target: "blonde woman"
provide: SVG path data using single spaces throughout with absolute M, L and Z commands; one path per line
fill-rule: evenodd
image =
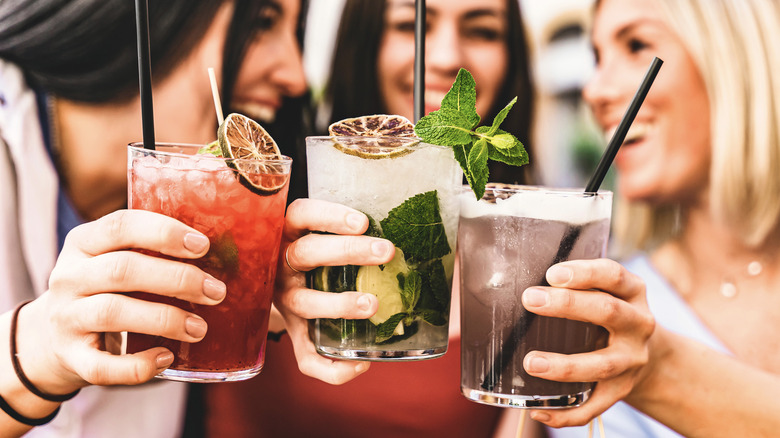
M 780 330 L 780 260 L 777 255 L 780 227 L 780 4 L 775 0 L 605 0 L 597 3 L 592 38 L 597 60 L 596 74 L 583 92 L 603 130 L 610 136 L 654 55 L 666 61 L 615 162 L 619 173 L 618 192 L 626 204 L 616 221 L 622 243 L 641 252 L 624 265 L 646 282 L 648 303 L 657 323 L 647 345 L 648 361 L 628 388 L 624 403 L 617 404 L 602 415 L 607 436 L 656 437 L 689 436 L 696 437 L 777 436 L 780 426 Z M 535 411 L 530 416 L 552 427 L 581 425 L 601 412 L 601 404 L 565 411 Z M 577 371 L 585 361 L 534 353 L 534 357 L 546 357 L 547 371 L 532 374 L 556 380 L 588 377 Z M 543 314 L 587 315 L 588 309 L 572 300 L 568 307 L 558 303 L 565 290 L 553 289 Z M 589 375 L 600 384 L 621 371 L 619 362 L 603 362 L 603 376 Z M 585 429 L 548 429 L 552 437 L 587 436 Z M 616 308 L 612 318 L 624 318 L 623 308 Z M 579 281 L 576 270 L 570 283 Z

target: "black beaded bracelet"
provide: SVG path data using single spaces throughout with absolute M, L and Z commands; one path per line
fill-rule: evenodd
M 48 423 L 56 417 L 60 409 L 60 405 L 50 414 L 45 417 L 38 419 L 29 418 L 19 413 L 10 406 L 2 396 L 0 396 L 0 408 L 13 419 L 23 424 L 30 426 L 39 426 Z
M 71 399 L 79 393 L 80 389 L 68 394 L 60 395 L 47 394 L 38 389 L 25 375 L 20 364 L 17 352 L 16 336 L 18 321 L 18 316 L 21 309 L 32 301 L 25 301 L 18 305 L 12 316 L 10 336 L 10 351 L 13 367 L 18 378 L 23 385 L 31 392 L 40 398 L 48 401 L 57 402 L 63 402 Z

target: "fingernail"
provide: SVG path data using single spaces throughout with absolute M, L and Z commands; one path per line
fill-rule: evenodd
M 199 253 L 205 250 L 209 243 L 208 238 L 202 234 L 189 232 L 185 235 L 183 241 L 185 248 L 195 253 Z
M 218 280 L 214 278 L 206 278 L 203 283 L 203 293 L 209 298 L 219 301 L 225 296 L 226 292 L 226 286 L 223 282 Z
M 534 356 L 527 360 L 526 366 L 526 370 L 530 372 L 539 373 L 547 372 L 549 369 L 549 361 L 542 357 Z
M 547 279 L 550 284 L 564 285 L 568 283 L 573 278 L 573 273 L 571 269 L 566 267 L 556 265 L 548 269 L 546 276 Z
M 173 353 L 168 351 L 158 355 L 155 360 L 155 364 L 158 369 L 163 369 L 168 367 L 173 363 L 174 357 Z
M 381 257 L 385 256 L 392 250 L 392 246 L 389 242 L 383 241 L 376 241 L 371 244 L 371 249 L 374 256 Z
M 368 295 L 364 294 L 358 298 L 357 303 L 358 308 L 363 311 L 367 311 L 371 308 L 372 302 L 371 298 Z
M 550 415 L 544 412 L 538 411 L 531 413 L 531 418 L 536 421 L 543 422 L 549 421 L 550 419 Z
M 191 316 L 186 319 L 185 324 L 185 329 L 187 333 L 191 336 L 196 338 L 200 338 L 205 335 L 207 330 L 207 324 L 203 319 L 196 317 Z
M 522 301 L 524 305 L 532 307 L 541 307 L 547 305 L 548 296 L 547 292 L 541 289 L 529 288 L 523 293 L 522 297 Z
M 346 221 L 350 228 L 357 230 L 362 229 L 366 219 L 364 215 L 358 214 L 356 213 L 352 213 L 347 216 Z

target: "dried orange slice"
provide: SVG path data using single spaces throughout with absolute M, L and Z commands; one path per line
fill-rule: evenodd
M 420 142 L 414 131 L 414 125 L 403 116 L 379 114 L 345 119 L 331 124 L 328 128 L 330 135 L 334 137 L 335 147 L 345 153 L 368 159 L 396 158 L 410 152 L 409 147 Z
M 236 113 L 230 113 L 218 128 L 218 140 L 222 155 L 226 158 L 237 159 L 227 161 L 228 165 L 238 172 L 241 183 L 252 191 L 262 195 L 269 195 L 277 192 L 283 188 L 287 181 L 287 177 L 278 163 L 269 162 L 283 159 L 277 144 L 262 126 L 250 118 Z

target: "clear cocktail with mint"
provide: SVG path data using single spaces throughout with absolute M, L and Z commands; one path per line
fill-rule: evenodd
M 261 166 L 254 160 L 232 160 L 198 153 L 199 145 L 158 144 L 155 151 L 145 150 L 139 145 L 130 145 L 128 153 L 129 208 L 147 210 L 173 217 L 205 234 L 210 239 L 210 250 L 200 259 L 178 259 L 196 266 L 227 284 L 226 298 L 216 306 L 207 306 L 147 293 L 132 293 L 133 297 L 174 305 L 201 316 L 208 323 L 208 332 L 200 342 L 188 343 L 142 334 L 128 333 L 127 352 L 132 353 L 158 346 L 166 347 L 174 353 L 174 363 L 159 377 L 188 381 L 224 381 L 249 379 L 261 371 L 264 360 L 264 352 L 286 202 L 291 160 L 285 156 L 275 160 L 264 160 Z M 241 176 L 234 167 L 241 167 Z
M 457 198 L 462 182 L 462 172 L 450 148 L 423 143 L 415 138 L 344 136 L 306 138 L 309 197 L 340 203 L 364 212 L 371 219 L 367 234 L 389 239 L 396 247 L 395 257 L 388 264 L 377 266 L 325 266 L 311 271 L 307 277 L 309 286 L 315 289 L 332 292 L 357 291 L 376 294 L 380 307 L 374 316 L 366 320 L 318 319 L 310 321 L 310 334 L 319 352 L 326 356 L 369 360 L 424 359 L 442 356 L 447 350 L 450 301 L 459 211 Z

